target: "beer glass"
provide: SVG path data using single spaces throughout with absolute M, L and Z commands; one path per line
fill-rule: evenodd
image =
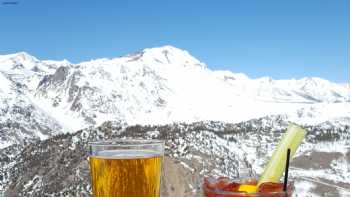
M 162 163 L 164 152 L 164 141 L 158 140 L 115 140 L 111 141 L 89 142 L 90 156 L 89 155 L 91 175 L 93 196 L 96 197 L 160 197 L 160 184 Z

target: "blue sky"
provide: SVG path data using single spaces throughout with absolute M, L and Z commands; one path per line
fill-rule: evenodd
M 105 0 L 18 0 L 18 5 L 4 5 L 5 0 L 0 0 L 0 55 L 20 51 L 25 51 L 41 59 L 67 59 L 73 63 L 103 57 L 116 57 L 145 48 L 166 45 L 171 45 L 188 50 L 191 54 L 207 64 L 212 69 L 224 69 L 236 72 L 243 72 L 252 77 L 270 76 L 276 79 L 299 78 L 306 76 L 314 76 L 321 77 L 338 82 L 350 82 L 350 1 L 342 0 L 332 1 L 328 0 L 278 1 L 265 1 L 227 0 L 213 1 L 193 0 L 189 1 L 183 0 L 170 1 L 164 0 L 135 1 Z

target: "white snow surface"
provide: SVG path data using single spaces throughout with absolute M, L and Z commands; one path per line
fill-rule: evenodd
M 311 190 L 315 188 L 315 185 L 309 182 L 305 181 L 295 182 L 295 195 L 293 196 L 300 197 L 318 197 L 320 196 L 313 193 L 311 193 Z

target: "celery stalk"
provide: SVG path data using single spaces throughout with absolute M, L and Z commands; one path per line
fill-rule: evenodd
M 287 149 L 289 148 L 291 149 L 290 156 L 290 160 L 292 159 L 297 149 L 306 135 L 306 131 L 298 125 L 291 123 L 288 127 L 287 131 L 284 135 L 277 148 L 274 152 L 268 164 L 265 168 L 265 169 L 258 182 L 258 186 L 263 183 L 266 182 L 279 182 L 280 178 L 282 177 L 283 173 L 285 170 L 285 166 L 287 153 Z

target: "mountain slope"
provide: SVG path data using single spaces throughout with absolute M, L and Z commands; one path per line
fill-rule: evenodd
M 142 126 L 138 125 L 127 127 L 115 122 L 107 122 L 99 127 L 79 131 L 74 134 L 60 135 L 44 141 L 27 146 L 22 152 L 12 159 L 0 156 L 0 162 L 6 174 L 0 185 L 5 192 L 5 196 L 19 195 L 46 196 L 91 196 L 91 191 L 88 164 L 87 142 L 98 140 L 134 138 L 153 138 L 166 140 L 166 155 L 162 187 L 162 195 L 170 197 L 181 196 L 201 196 L 201 181 L 205 175 L 226 176 L 234 177 L 241 176 L 253 176 L 257 173 L 260 174 L 262 170 L 288 123 L 284 121 L 279 117 L 270 118 L 266 117 L 237 124 L 227 124 L 220 122 L 201 122 L 190 124 L 178 124 L 151 126 Z M 290 179 L 295 181 L 296 193 L 299 197 L 316 196 L 340 196 L 345 197 L 350 194 L 349 164 L 350 160 L 349 127 L 338 128 L 329 125 L 328 129 L 325 129 L 325 124 L 311 127 L 307 127 L 308 132 L 306 140 L 300 148 L 291 164 Z M 9 166 L 8 164 L 16 160 L 15 165 Z
M 8 146 L 12 144 L 21 144 L 35 140 L 41 139 L 41 140 L 45 139 L 56 134 L 62 133 L 64 129 L 62 127 L 59 122 L 58 122 L 38 107 L 23 93 L 19 84 L 15 85 L 10 81 L 1 73 L 0 74 L 0 126 L 0 149 Z

